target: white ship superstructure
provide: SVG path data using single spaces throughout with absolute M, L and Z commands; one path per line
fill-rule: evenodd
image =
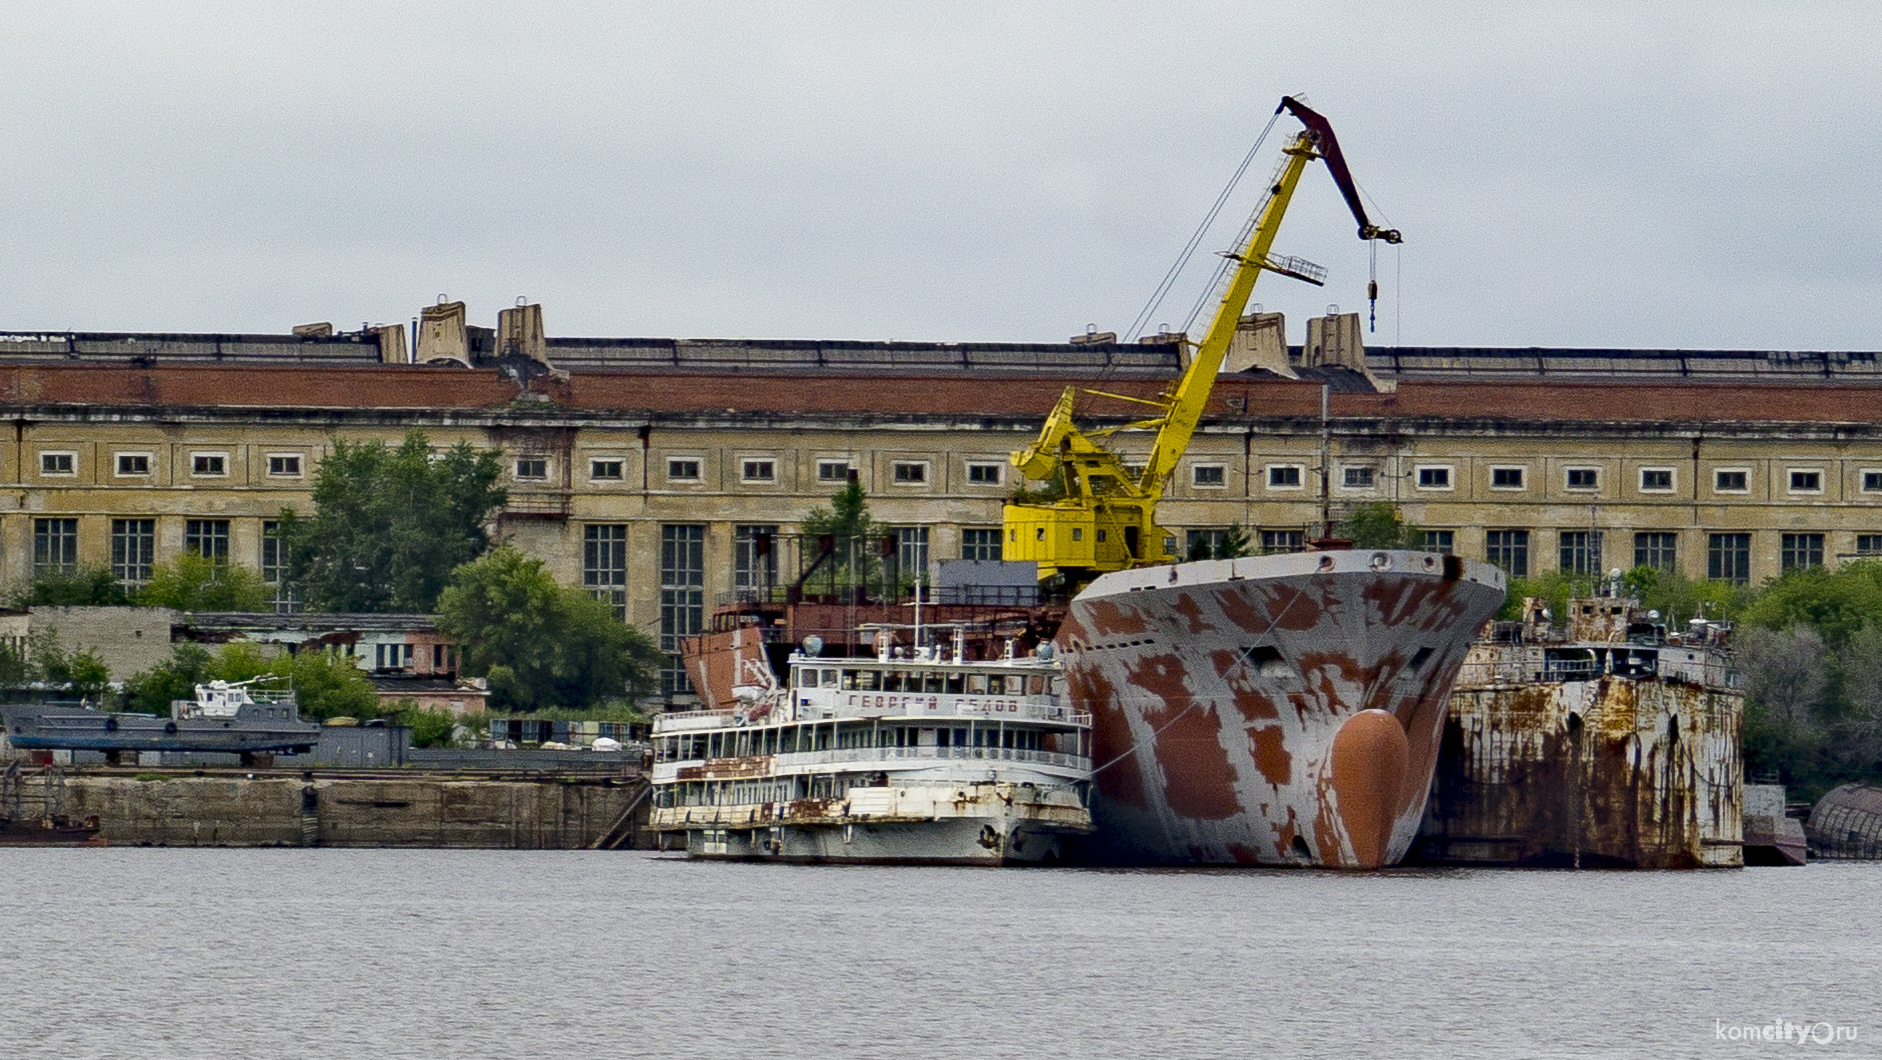
M 778 686 L 768 667 L 750 660 L 734 708 L 663 715 L 655 720 L 652 829 L 683 837 L 692 856 L 811 861 L 875 861 L 997 864 L 1056 860 L 1064 838 L 1089 834 L 1090 716 L 1071 709 L 1050 644 L 1037 656 L 1017 657 L 1009 643 L 1006 657 L 970 661 L 960 629 L 949 645 L 897 648 L 891 628 L 877 629 L 875 657 L 822 657 L 810 650 L 790 655 L 787 686 Z

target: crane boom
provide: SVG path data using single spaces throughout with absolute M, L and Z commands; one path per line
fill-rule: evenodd
M 1060 575 L 1077 582 L 1101 572 L 1169 561 L 1174 538 L 1155 523 L 1155 506 L 1196 430 L 1259 274 L 1264 270 L 1301 276 L 1293 264 L 1270 258 L 1271 248 L 1302 172 L 1313 158 L 1324 158 L 1359 225 L 1360 238 L 1400 243 L 1400 234 L 1369 223 L 1329 122 L 1293 97 L 1284 97 L 1276 112 L 1289 109 L 1305 127 L 1284 151 L 1283 161 L 1235 251 L 1226 255 L 1236 263 L 1208 331 L 1195 349 L 1178 384 L 1159 401 L 1122 398 L 1156 407 L 1158 416 L 1086 434 L 1073 421 L 1079 393 L 1098 393 L 1069 386 L 1049 414 L 1036 441 L 1011 459 L 1026 478 L 1055 483 L 1063 497 L 1044 503 L 1009 503 L 1004 510 L 1004 558 L 1036 561 L 1042 579 Z M 1093 439 L 1126 429 L 1155 429 L 1158 433 L 1142 468 L 1129 468 L 1118 454 Z

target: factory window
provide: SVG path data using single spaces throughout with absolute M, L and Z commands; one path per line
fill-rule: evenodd
M 1822 493 L 1822 471 L 1813 469 L 1789 469 L 1789 492 L 1813 494 Z
M 1216 464 L 1200 464 L 1192 466 L 1192 485 L 1201 488 L 1220 488 L 1226 486 L 1226 469 L 1224 465 Z
M 71 476 L 75 474 L 75 453 L 69 452 L 43 452 L 41 456 L 41 474 L 47 476 Z
M 519 480 L 526 480 L 535 481 L 546 480 L 548 476 L 548 462 L 546 458 L 538 457 L 526 457 L 515 460 L 515 478 Z
M 1415 469 L 1417 489 L 1432 490 L 1452 490 L 1452 468 L 1448 465 L 1422 465 Z
M 627 575 L 627 526 L 623 524 L 589 524 L 584 527 L 583 550 L 583 586 L 592 596 L 611 607 L 617 618 L 625 619 Z
M 1211 559 L 1223 555 L 1229 535 L 1228 529 L 1212 529 L 1191 529 L 1186 531 L 1186 545 L 1184 558 L 1191 561 Z
M 1002 464 L 988 462 L 973 462 L 966 465 L 968 480 L 969 484 L 986 485 L 999 485 L 1002 481 Z
M 688 694 L 692 689 L 679 653 L 679 640 L 701 632 L 704 624 L 704 548 L 705 526 L 668 524 L 661 527 L 660 601 L 660 649 L 667 654 L 661 672 L 661 691 L 668 696 Z
M 1492 467 L 1491 472 L 1491 488 L 1501 490 L 1521 490 L 1525 488 L 1525 467 Z
M 1717 469 L 1715 473 L 1715 480 L 1714 491 L 1720 493 L 1748 493 L 1748 469 Z
M 1639 473 L 1639 488 L 1641 492 L 1671 492 L 1674 488 L 1674 470 L 1670 468 L 1642 468 Z
M 1861 472 L 1862 478 L 1862 484 L 1861 488 L 1863 492 L 1882 492 L 1882 470 L 1865 469 Z
M 892 481 L 897 484 L 906 485 L 914 485 L 925 484 L 928 480 L 928 464 L 924 461 L 897 461 L 892 463 Z
M 117 453 L 115 457 L 115 472 L 117 476 L 124 477 L 148 476 L 151 472 L 151 453 Z
M 1859 534 L 1856 538 L 1856 552 L 1860 555 L 1868 556 L 1877 555 L 1882 555 L 1882 534 Z
M 777 582 L 777 558 L 778 526 L 768 525 L 737 525 L 734 530 L 734 589 L 743 591 L 742 599 L 767 599 L 770 590 Z
M 155 541 L 155 519 L 113 519 L 111 526 L 111 571 L 113 576 L 127 585 L 142 585 L 150 579 L 154 563 Z
M 1559 534 L 1559 567 L 1565 573 L 1579 575 L 1600 575 L 1603 569 L 1602 550 L 1602 534 L 1598 531 L 1565 531 Z
M 1346 489 L 1369 489 L 1375 486 L 1375 468 L 1368 466 L 1348 466 L 1343 469 L 1343 484 Z
M 227 562 L 229 553 L 229 530 L 230 524 L 228 520 L 193 520 L 186 521 L 185 552 L 218 562 Z
M 1455 539 L 1453 530 L 1423 530 L 1422 548 L 1426 551 L 1447 555 L 1454 554 Z
M 624 479 L 624 472 L 625 462 L 621 459 L 595 459 L 590 461 L 590 479 L 596 481 L 620 481 Z
M 226 477 L 228 473 L 227 466 L 227 453 L 191 453 L 191 474 L 195 477 Z
M 1261 530 L 1260 535 L 1260 549 L 1263 554 L 1290 553 L 1299 552 L 1304 549 L 1304 533 L 1300 530 Z
M 696 458 L 670 458 L 667 462 L 667 476 L 670 481 L 681 482 L 698 482 L 701 477 L 701 461 Z
M 260 573 L 263 581 L 274 587 L 274 611 L 284 615 L 301 611 L 301 602 L 297 591 L 286 582 L 287 555 L 284 542 L 279 537 L 280 523 L 273 521 L 264 521 L 262 527 Z
M 302 459 L 299 454 L 270 454 L 267 458 L 268 475 L 274 477 L 301 477 Z
M 902 578 L 907 581 L 920 576 L 926 582 L 926 574 L 929 558 L 929 532 L 927 527 L 900 527 L 894 529 L 892 535 L 896 541 L 896 561 Z
M 1820 533 L 1784 533 L 1781 538 L 1781 571 L 1788 571 L 1823 567 L 1824 561 L 1824 535 Z
M 819 482 L 828 483 L 838 483 L 847 482 L 850 476 L 851 465 L 848 461 L 830 460 L 819 460 L 817 464 L 818 478 Z
M 1668 532 L 1644 532 L 1635 534 L 1635 547 L 1634 566 L 1650 566 L 1672 574 L 1677 568 L 1677 534 Z
M 1707 575 L 1709 579 L 1743 585 L 1750 583 L 1750 533 L 1714 533 L 1708 535 Z
M 962 534 L 962 559 L 1000 561 L 1003 557 L 1003 548 L 999 528 L 990 529 L 963 529 Z
M 415 644 L 380 643 L 375 645 L 375 669 L 382 670 L 412 669 L 415 658 Z
M 1593 491 L 1599 489 L 1599 468 L 1579 467 L 1566 469 L 1566 487 L 1570 490 Z
M 78 562 L 77 518 L 34 518 L 33 566 L 35 574 L 55 570 L 71 570 Z
M 1529 570 L 1529 530 L 1492 530 L 1486 532 L 1486 557 L 1489 562 L 1501 568 L 1512 577 L 1527 577 Z
M 1303 467 L 1299 465 L 1269 465 L 1268 470 L 1268 488 L 1276 490 L 1289 490 L 1301 488 L 1303 480 Z
M 741 481 L 748 483 L 769 483 L 776 481 L 775 461 L 768 459 L 746 459 L 741 461 Z

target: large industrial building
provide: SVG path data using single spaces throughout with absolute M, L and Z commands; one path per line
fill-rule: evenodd
M 1007 455 L 1026 444 L 1067 384 L 1151 399 L 1181 373 L 1184 346 L 1170 335 L 1124 345 L 1099 334 L 1058 345 L 546 338 L 538 306 L 504 310 L 495 329 L 472 327 L 458 303 L 426 308 L 410 353 L 402 325 L 338 334 L 321 325 L 284 335 L 0 334 L 0 394 L 13 431 L 0 456 L 0 580 L 17 586 L 45 565 L 105 565 L 131 584 L 184 550 L 280 572 L 269 528 L 284 507 L 309 508 L 313 471 L 333 438 L 391 440 L 418 426 L 440 446 L 462 440 L 503 450 L 510 476 L 500 532 L 570 583 L 586 585 L 672 644 L 734 590 L 776 577 L 749 543 L 760 530 L 787 534 L 855 473 L 879 522 L 899 528 L 903 565 L 1001 556 L 1001 503 L 1017 489 Z M 1429 546 L 1491 561 L 1518 575 L 1656 564 L 1691 576 L 1755 584 L 1787 568 L 1882 552 L 1882 377 L 1875 353 L 1363 348 L 1353 316 L 1309 320 L 1306 343 L 1288 346 L 1278 317 L 1248 317 L 1162 511 L 1182 550 L 1240 524 L 1261 549 L 1293 549 L 1356 504 L 1389 499 L 1428 534 Z M 1142 407 L 1095 395 L 1086 404 L 1092 421 L 1136 419 Z M 684 676 L 673 666 L 666 687 L 684 696 Z M 1121 449 L 1149 443 L 1120 433 Z

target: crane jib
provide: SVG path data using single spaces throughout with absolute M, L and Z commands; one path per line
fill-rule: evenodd
M 1271 246 L 1305 165 L 1316 157 L 1324 160 L 1358 224 L 1361 239 L 1397 244 L 1401 234 L 1371 224 L 1329 122 L 1294 97 L 1284 97 L 1280 106 L 1302 122 L 1304 129 L 1284 151 L 1286 158 L 1241 245 L 1228 255 L 1236 264 L 1216 314 L 1175 388 L 1155 401 L 1135 395 L 1109 394 L 1104 397 L 1161 407 L 1162 416 L 1086 433 L 1072 419 L 1078 387 L 1069 387 L 1048 416 L 1035 443 L 1011 457 L 1026 479 L 1046 481 L 1061 494 L 1055 499 L 1005 505 L 1003 559 L 1036 562 L 1042 579 L 1062 577 L 1073 591 L 1103 572 L 1171 561 L 1175 538 L 1155 522 L 1155 509 L 1166 484 L 1193 437 L 1259 274 L 1266 269 L 1317 284 L 1324 275 L 1319 267 L 1292 257 L 1270 257 Z M 1134 466 L 1095 439 L 1133 428 L 1155 428 L 1158 434 L 1143 465 Z

